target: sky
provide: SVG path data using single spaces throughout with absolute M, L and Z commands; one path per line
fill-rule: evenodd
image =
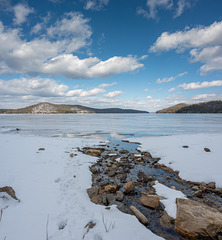
M 180 103 L 185 103 L 189 104 L 215 100 L 222 100 L 222 0 L 90 0 L 27 0 L 23 1 L 5 0 L 0 0 L 0 109 L 24 107 L 41 102 L 49 102 L 57 104 L 78 104 L 90 107 L 103 108 L 114 107 L 138 109 L 153 112 Z

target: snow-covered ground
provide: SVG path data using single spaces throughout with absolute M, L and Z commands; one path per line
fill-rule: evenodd
M 86 191 L 91 185 L 91 174 L 89 170 L 89 166 L 96 161 L 95 157 L 87 156 L 77 152 L 76 147 L 91 146 L 99 143 L 99 140 L 90 140 L 78 138 L 51 138 L 24 136 L 17 134 L 0 134 L 0 144 L 1 148 L 0 167 L 0 187 L 7 186 L 12 186 L 21 202 L 18 202 L 8 196 L 9 200 L 0 197 L 0 208 L 8 207 L 3 211 L 0 223 L 0 240 L 31 240 L 42 240 L 46 239 L 57 240 L 78 240 L 85 239 L 100 240 L 119 239 L 136 240 L 145 239 L 149 240 L 156 239 L 162 239 L 154 234 L 143 226 L 134 216 L 124 214 L 112 206 L 110 210 L 106 210 L 105 207 L 96 205 L 90 202 Z M 92 229 L 85 227 L 90 221 L 96 224 Z M 78 155 L 70 158 L 70 153 L 75 153 Z M 45 151 L 39 151 L 38 148 L 45 148 Z
M 147 137 L 129 138 L 128 140 L 132 142 L 140 142 L 141 144 L 140 150 L 147 151 L 151 153 L 153 157 L 159 157 L 162 159 L 158 162 L 170 167 L 174 170 L 178 170 L 181 178 L 188 180 L 208 183 L 212 181 L 216 182 L 216 187 L 222 187 L 222 134 L 194 134 L 192 135 L 177 135 L 167 136 Z M 212 152 L 206 152 L 203 148 L 209 148 Z M 183 148 L 183 146 L 188 146 L 188 148 Z

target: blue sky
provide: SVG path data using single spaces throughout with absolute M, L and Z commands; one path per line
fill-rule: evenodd
M 18 1 L 0 0 L 0 108 L 13 108 L 22 107 L 41 102 L 76 104 L 99 108 L 110 107 L 132 108 L 150 111 L 154 111 L 183 102 L 188 103 L 194 103 L 213 100 L 222 100 L 222 0 L 132 0 L 128 1 L 120 0 L 37 0 Z

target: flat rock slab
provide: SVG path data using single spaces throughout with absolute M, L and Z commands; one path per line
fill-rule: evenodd
M 177 214 L 175 222 L 175 231 L 179 233 L 182 236 L 188 239 L 218 239 L 219 234 L 222 232 L 222 213 L 215 209 L 203 204 L 199 203 L 195 201 L 184 199 L 176 199 L 177 207 Z
M 158 207 L 160 203 L 159 202 L 159 197 L 154 195 L 145 195 L 147 196 L 143 196 L 139 198 L 140 203 L 144 205 L 145 206 L 152 208 L 156 208 Z

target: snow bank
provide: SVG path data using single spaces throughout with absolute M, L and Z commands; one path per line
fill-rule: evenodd
M 160 163 L 164 163 L 165 165 L 170 167 L 174 170 L 178 170 L 181 178 L 188 180 L 201 182 L 202 181 L 208 183 L 212 181 L 216 182 L 217 187 L 222 187 L 222 176 L 221 172 L 222 166 L 222 149 L 221 145 L 222 141 L 222 134 L 197 134 L 193 135 L 177 135 L 169 136 L 147 137 L 131 138 L 126 140 L 134 142 L 139 142 L 142 144 L 140 149 L 144 151 L 149 151 L 153 157 L 161 157 Z M 207 152 L 203 149 L 206 147 L 211 150 L 211 152 Z M 183 148 L 186 144 L 189 148 Z
M 15 239 L 30 240 L 45 240 L 47 235 L 49 240 L 75 240 L 88 239 L 97 240 L 101 239 L 105 240 L 122 239 L 134 240 L 139 239 L 162 239 L 147 229 L 133 216 L 121 213 L 114 205 L 110 210 L 106 210 L 105 207 L 96 205 L 91 203 L 85 190 L 91 186 L 91 174 L 88 167 L 98 159 L 81 153 L 77 152 L 76 147 L 91 146 L 99 143 L 99 140 L 93 140 L 81 139 L 30 137 L 21 136 L 17 134 L 13 135 L 1 134 L 0 137 L 1 155 L 0 162 L 0 186 L 12 186 L 21 202 L 16 202 L 11 199 L 8 203 L 2 198 L 0 203 L 2 207 L 8 204 L 8 208 L 4 209 L 0 225 L 0 239 L 15 240 Z M 90 221 L 96 224 L 92 229 L 85 227 Z M 78 154 L 78 156 L 70 157 L 70 152 Z M 45 151 L 39 151 L 38 148 L 45 148 Z
M 156 180 L 154 187 L 156 190 L 157 195 L 166 198 L 162 200 L 160 200 L 163 204 L 165 206 L 165 210 L 169 216 L 170 216 L 175 219 L 176 217 L 177 208 L 176 203 L 176 198 L 185 198 L 186 200 L 186 196 L 181 192 L 177 190 L 172 189 L 162 184 L 157 181 Z

